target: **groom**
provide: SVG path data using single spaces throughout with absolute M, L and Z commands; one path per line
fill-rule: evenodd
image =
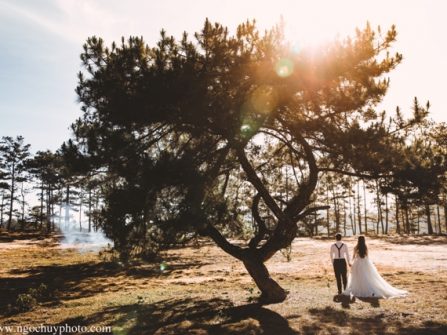
M 330 252 L 331 260 L 333 265 L 337 283 L 338 294 L 342 294 L 342 281 L 343 283 L 343 289 L 346 289 L 347 283 L 347 262 L 351 266 L 349 259 L 349 254 L 347 245 L 342 242 L 342 235 L 338 232 L 335 237 L 336 237 L 336 241 L 331 247 Z

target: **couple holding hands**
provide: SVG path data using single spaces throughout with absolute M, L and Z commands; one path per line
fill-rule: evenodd
M 368 250 L 364 236 L 359 236 L 357 244 L 354 248 L 354 252 L 351 265 L 348 247 L 342 240 L 342 236 L 338 233 L 336 236 L 336 241 L 331 247 L 330 254 L 337 282 L 338 294 L 341 294 L 353 297 L 366 298 L 389 298 L 406 296 L 409 292 L 395 288 L 391 285 L 380 275 L 375 266 L 368 257 Z M 347 268 L 348 264 L 351 268 L 351 272 L 348 281 L 347 272 Z

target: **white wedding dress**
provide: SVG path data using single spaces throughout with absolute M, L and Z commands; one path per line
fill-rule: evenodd
M 351 272 L 348 281 L 348 286 L 342 294 L 363 298 L 385 298 L 401 297 L 407 295 L 408 291 L 401 290 L 393 287 L 383 278 L 381 276 L 374 265 L 367 256 L 363 258 L 356 256 L 351 268 Z

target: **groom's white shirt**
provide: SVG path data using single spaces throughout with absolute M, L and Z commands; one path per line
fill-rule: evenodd
M 347 245 L 341 241 L 338 241 L 332 245 L 330 251 L 331 261 L 333 264 L 334 260 L 335 259 L 346 259 L 346 260 L 349 264 L 349 253 Z M 340 252 L 339 254 L 339 249 L 337 248 L 340 248 Z M 340 257 L 339 255 L 340 253 Z

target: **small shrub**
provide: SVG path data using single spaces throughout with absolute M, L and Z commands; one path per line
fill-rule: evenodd
M 22 312 L 28 311 L 32 309 L 36 306 L 37 302 L 36 298 L 32 295 L 28 293 L 22 293 L 24 294 L 19 294 L 17 298 L 15 303 L 15 307 L 17 311 Z
M 16 312 L 16 313 L 28 311 L 34 308 L 40 300 L 48 296 L 48 288 L 45 284 L 41 283 L 37 288 L 30 288 L 27 293 L 23 293 L 18 295 L 14 306 L 8 306 L 8 310 L 12 313 Z

